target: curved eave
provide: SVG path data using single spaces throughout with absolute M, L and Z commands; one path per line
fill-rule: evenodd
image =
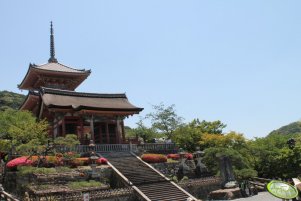
M 31 90 L 35 88 L 31 86 L 35 83 L 34 81 L 38 80 L 38 75 L 48 75 L 49 77 L 54 76 L 64 76 L 72 78 L 77 78 L 80 80 L 79 81 L 73 90 L 79 86 L 91 73 L 91 71 L 90 70 L 77 72 L 73 72 L 55 71 L 51 70 L 41 69 L 34 67 L 31 65 L 30 64 L 27 72 L 26 75 L 22 81 L 18 86 L 19 89 Z
M 83 110 L 103 111 L 107 111 L 122 112 L 133 112 L 133 114 L 137 114 L 143 110 L 145 108 L 101 108 L 97 107 L 81 106 L 73 106 L 75 105 L 65 106 L 54 105 L 50 104 L 52 105 L 48 105 L 48 108 L 55 109 L 53 108 L 62 109 L 70 109 L 78 111 Z
M 29 92 L 26 98 L 21 106 L 20 106 L 19 110 L 27 110 L 33 112 L 35 114 L 37 111 L 40 100 L 40 96 L 37 94 L 33 92 Z
M 98 98 L 122 98 L 127 100 L 126 94 L 124 93 L 117 93 L 113 94 L 105 93 L 96 93 L 78 92 L 68 90 L 56 89 L 44 87 L 41 87 L 40 93 L 43 95 L 48 94 L 57 95 L 68 96 L 81 97 Z

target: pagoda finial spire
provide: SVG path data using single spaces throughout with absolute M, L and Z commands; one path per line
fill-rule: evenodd
M 51 20 L 50 35 L 50 57 L 48 61 L 50 63 L 56 63 L 58 62 L 56 58 L 55 57 L 55 53 L 54 42 L 53 27 L 52 22 Z

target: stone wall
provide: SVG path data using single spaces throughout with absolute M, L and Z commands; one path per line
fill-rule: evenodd
M 191 179 L 178 183 L 180 186 L 194 196 L 200 199 L 206 200 L 207 199 L 210 192 L 221 188 L 221 185 L 222 181 L 220 177 L 206 177 L 208 178 Z

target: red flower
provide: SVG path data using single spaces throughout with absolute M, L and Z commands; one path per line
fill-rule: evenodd
M 185 156 L 185 158 L 189 159 L 187 160 L 192 160 L 193 159 L 193 155 L 190 153 L 186 153 Z
M 32 161 L 28 159 L 26 159 L 28 158 L 24 156 L 22 157 L 16 158 L 10 161 L 5 165 L 9 168 L 11 168 L 21 166 L 27 166 L 32 164 Z
M 168 158 L 175 160 L 176 160 L 180 159 L 180 155 L 178 154 L 168 154 L 167 157 Z
M 169 154 L 168 153 L 167 158 L 170 158 L 174 160 L 179 160 L 180 159 L 180 155 L 178 154 Z M 185 153 L 184 157 L 188 159 L 188 160 L 192 160 L 193 159 L 193 155 L 190 153 Z
M 105 158 L 102 157 L 96 160 L 97 165 L 98 164 L 107 164 L 108 160 Z
M 143 154 L 141 157 L 142 160 L 149 163 L 162 163 L 167 162 L 167 157 L 161 154 Z

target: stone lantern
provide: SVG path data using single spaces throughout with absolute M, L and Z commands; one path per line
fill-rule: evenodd
M 196 148 L 196 152 L 194 152 L 194 155 L 193 153 L 196 162 L 196 166 L 195 173 L 197 177 L 202 177 L 209 176 L 209 172 L 205 164 L 203 163 L 202 162 L 202 157 L 203 157 L 205 152 L 202 151 L 201 152 L 199 147 Z
M 92 175 L 92 178 L 97 176 L 96 170 L 96 166 L 97 166 L 96 162 L 99 158 L 96 153 L 95 150 L 95 145 L 91 139 L 89 146 L 90 152 L 91 167 L 92 173 L 91 177 Z
M 186 161 L 185 154 L 186 154 L 181 147 L 179 150 L 180 159 L 180 163 L 179 168 L 177 174 L 178 180 L 181 180 L 182 178 L 190 173 L 190 169 L 188 165 L 184 162 Z

